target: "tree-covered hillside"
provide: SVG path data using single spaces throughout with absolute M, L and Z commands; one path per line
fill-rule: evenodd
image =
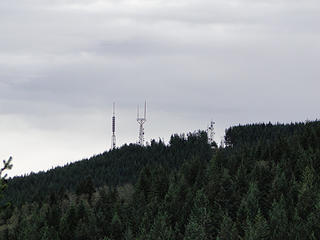
M 123 185 L 127 183 L 135 183 L 142 168 L 148 165 L 161 165 L 170 169 L 178 169 L 185 160 L 197 155 L 203 159 L 209 160 L 213 156 L 207 143 L 207 137 L 204 131 L 184 136 L 175 135 L 171 137 L 169 145 L 165 145 L 161 140 L 157 142 L 153 140 L 148 147 L 143 147 L 133 144 L 125 145 L 120 148 L 86 159 L 60 167 L 52 169 L 46 172 L 34 173 L 25 176 L 9 179 L 4 201 L 9 201 L 18 204 L 26 202 L 38 201 L 42 201 L 46 199 L 50 193 L 85 191 L 83 187 L 87 184 L 91 184 L 95 187 Z
M 1 211 L 0 218 L 0 239 L 50 239 L 54 240 L 85 239 L 103 240 L 110 239 L 175 239 L 179 240 L 202 239 L 320 239 L 320 136 L 320 121 L 284 125 L 258 124 L 232 127 L 226 130 L 226 147 L 211 150 L 208 144 L 206 134 L 201 132 L 184 136 L 173 136 L 168 147 L 160 142 L 153 142 L 149 147 L 128 146 L 82 161 L 42 173 L 10 180 L 7 196 L 13 203 L 11 207 Z

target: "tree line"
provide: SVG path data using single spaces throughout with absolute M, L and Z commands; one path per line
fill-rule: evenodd
M 320 169 L 320 121 L 286 124 L 257 124 L 230 127 L 225 134 L 226 147 L 211 149 L 207 142 L 206 132 L 197 132 L 186 135 L 173 135 L 168 146 L 160 141 L 152 141 L 151 145 L 146 147 L 130 145 L 72 164 L 43 173 L 34 174 L 9 180 L 6 195 L 6 201 L 11 201 L 11 205 L 0 212 L 0 239 L 48 239 L 53 240 L 76 239 L 110 240 L 123 239 L 168 239 L 186 240 L 197 239 L 202 240 L 221 239 L 320 239 L 320 177 L 318 173 Z M 24 184 L 25 189 L 15 187 Z M 42 180 L 47 183 L 38 183 Z

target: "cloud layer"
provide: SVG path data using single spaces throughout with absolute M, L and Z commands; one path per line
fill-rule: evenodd
M 162 137 L 168 139 L 171 133 L 204 129 L 211 118 L 217 122 L 217 141 L 223 134 L 224 128 L 232 124 L 267 121 L 299 121 L 318 118 L 319 82 L 320 31 L 318 25 L 320 21 L 320 5 L 317 1 L 275 0 L 264 1 L 260 0 L 178 0 L 174 1 L 164 0 L 89 0 L 3 0 L 0 4 L 0 131 L 3 137 L 0 141 L 3 148 L 2 158 L 13 154 L 15 161 L 14 174 L 36 171 L 104 151 L 109 145 L 109 122 L 112 101 L 117 101 L 119 144 L 137 141 L 137 124 L 135 120 L 136 105 L 147 99 L 149 103 L 149 120 L 146 125 L 146 139 Z

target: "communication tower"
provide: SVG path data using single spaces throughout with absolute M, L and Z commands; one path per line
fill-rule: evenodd
M 115 149 L 116 147 L 116 143 L 115 128 L 115 103 L 113 103 L 113 109 L 112 124 L 112 136 L 111 145 L 111 149 Z
M 213 121 L 211 121 L 209 126 L 208 127 L 207 132 L 208 138 L 208 142 L 212 147 L 214 143 L 214 137 L 215 133 L 214 130 L 214 126 L 215 122 Z
M 146 100 L 145 102 L 144 109 L 144 113 L 143 117 L 140 117 L 139 112 L 139 106 L 138 104 L 137 111 L 137 121 L 139 125 L 139 135 L 138 144 L 141 146 L 145 145 L 144 144 L 144 129 L 143 125 L 146 121 Z

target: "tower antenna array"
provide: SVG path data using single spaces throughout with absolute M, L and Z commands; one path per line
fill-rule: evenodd
M 215 122 L 213 121 L 211 121 L 209 126 L 208 127 L 207 131 L 208 139 L 208 143 L 212 146 L 214 142 L 214 137 L 215 133 L 214 130 L 214 126 Z
M 144 111 L 143 117 L 140 117 L 139 114 L 139 106 L 138 104 L 137 111 L 137 121 L 139 125 L 139 135 L 138 144 L 141 146 L 145 145 L 144 144 L 144 129 L 143 125 L 146 121 L 146 102 L 145 100 Z
M 116 143 L 115 128 L 115 104 L 113 101 L 113 109 L 112 124 L 112 136 L 111 145 L 111 149 L 115 149 L 116 147 Z

